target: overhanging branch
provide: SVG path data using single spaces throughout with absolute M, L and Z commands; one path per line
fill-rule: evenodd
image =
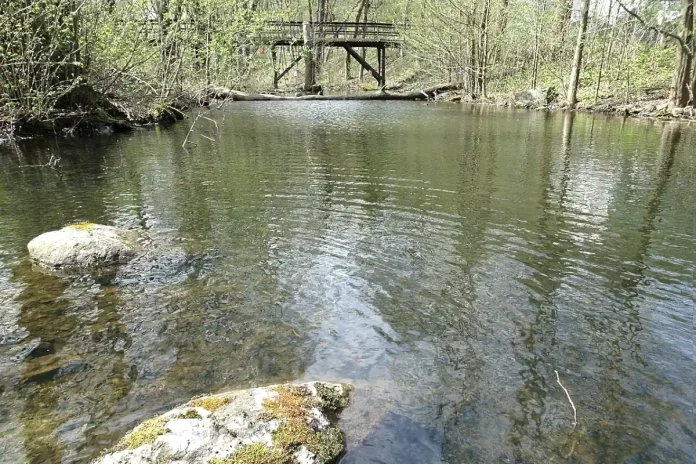
M 693 56 L 693 52 L 680 36 L 650 24 L 649 24 L 640 16 L 634 11 L 626 7 L 621 1 L 617 0 L 617 2 L 622 9 L 631 16 L 638 20 L 641 25 L 648 29 L 658 33 L 664 36 L 672 39 L 676 41 L 684 52 L 691 57 Z

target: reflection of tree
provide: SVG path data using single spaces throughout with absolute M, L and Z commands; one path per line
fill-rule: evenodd
M 457 206 L 461 235 L 456 246 L 460 271 L 455 278 L 448 279 L 447 286 L 456 303 L 444 319 L 449 326 L 441 329 L 440 344 L 448 362 L 445 367 L 449 378 L 444 381 L 460 384 L 462 389 L 452 407 L 452 414 L 445 425 L 445 441 L 443 448 L 443 455 L 466 456 L 471 449 L 471 444 L 461 431 L 461 417 L 467 415 L 466 425 L 476 425 L 481 419 L 481 408 L 468 409 L 485 394 L 478 386 L 485 385 L 483 369 L 485 353 L 472 342 L 486 336 L 481 329 L 487 316 L 487 309 L 478 303 L 476 269 L 489 253 L 484 245 L 493 210 L 491 206 L 496 186 L 496 175 L 499 171 L 497 138 L 494 124 L 485 117 L 480 123 L 485 124 L 480 131 L 471 133 L 463 146 L 459 164 L 459 188 Z M 481 117 L 481 109 L 471 109 L 473 117 Z
M 603 244 L 604 249 L 617 250 L 617 256 L 613 257 L 614 262 L 604 268 L 608 283 L 607 292 L 616 299 L 611 308 L 607 308 L 603 311 L 588 311 L 584 313 L 591 334 L 596 334 L 595 341 L 602 348 L 601 371 L 596 377 L 597 387 L 601 393 L 601 402 L 598 406 L 601 419 L 594 427 L 594 433 L 585 437 L 580 444 L 586 453 L 595 453 L 595 458 L 608 462 L 624 462 L 629 458 L 637 456 L 654 442 L 659 419 L 654 417 L 649 430 L 641 427 L 629 427 L 623 424 L 636 424 L 636 414 L 645 414 L 636 410 L 635 404 L 626 400 L 625 381 L 632 381 L 625 365 L 624 352 L 628 352 L 635 363 L 644 365 L 640 352 L 640 334 L 643 329 L 638 304 L 641 295 L 640 286 L 645 283 L 649 249 L 664 195 L 670 179 L 676 151 L 681 135 L 681 127 L 677 125 L 665 125 L 663 129 L 656 175 L 639 224 L 636 228 L 621 224 L 624 232 L 617 237 L 618 243 L 608 241 Z M 645 406 L 662 409 L 650 395 L 641 395 L 639 389 L 638 394 Z M 620 447 L 614 446 L 617 441 L 624 444 Z
M 19 297 L 22 304 L 22 312 L 18 323 L 27 329 L 31 338 L 39 340 L 39 344 L 29 355 L 25 362 L 22 391 L 24 398 L 24 407 L 21 416 L 26 454 L 32 462 L 60 462 L 64 452 L 63 447 L 58 440 L 55 431 L 66 419 L 57 413 L 59 407 L 60 393 L 49 387 L 52 378 L 65 363 L 61 351 L 65 347 L 77 325 L 76 317 L 66 315 L 69 305 L 67 301 L 56 302 L 66 288 L 66 284 L 60 279 L 32 271 L 26 265 L 15 270 L 15 276 L 21 278 L 27 286 Z
M 545 432 L 544 415 L 547 411 L 546 400 L 549 390 L 547 380 L 552 378 L 553 369 L 552 361 L 557 355 L 556 327 L 557 313 L 555 296 L 568 272 L 567 254 L 572 243 L 566 232 L 568 225 L 565 221 L 569 181 L 571 177 L 570 160 L 574 114 L 570 111 L 564 115 L 561 148 L 559 192 L 555 192 L 553 181 L 553 151 L 550 146 L 543 149 L 541 157 L 541 194 L 539 198 L 541 213 L 535 228 L 539 237 L 527 246 L 536 247 L 536 253 L 530 255 L 525 252 L 517 252 L 518 260 L 525 263 L 533 272 L 530 276 L 521 280 L 529 292 L 529 306 L 536 309 L 534 318 L 527 328 L 521 330 L 522 345 L 526 351 L 517 355 L 518 362 L 523 366 L 519 373 L 524 382 L 516 396 L 520 409 L 520 414 L 513 414 L 511 418 L 512 426 L 508 440 L 516 453 L 527 453 L 537 447 L 523 443 L 527 437 L 540 437 Z M 546 135 L 547 142 L 552 139 Z M 522 459 L 529 456 L 520 455 Z

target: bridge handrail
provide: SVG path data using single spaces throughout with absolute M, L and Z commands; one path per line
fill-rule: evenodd
M 324 23 L 311 23 L 313 36 L 315 40 L 339 39 L 343 38 L 356 39 L 382 39 L 392 41 L 397 41 L 400 35 L 396 25 L 391 23 L 355 22 L 328 22 Z M 270 28 L 260 32 L 257 37 L 269 40 L 277 39 L 280 40 L 286 40 L 294 38 L 301 38 L 303 34 L 303 22 L 299 21 L 292 21 L 273 20 L 265 22 Z

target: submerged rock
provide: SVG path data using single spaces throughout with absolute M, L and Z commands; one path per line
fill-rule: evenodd
M 138 236 L 136 232 L 103 225 L 88 223 L 80 223 L 65 227 L 59 230 L 45 233 L 31 240 L 28 245 L 30 255 L 34 262 L 45 267 L 56 269 L 90 268 L 105 265 L 124 263 L 134 257 L 140 248 L 137 240 Z
M 312 382 L 298 385 L 280 385 L 244 390 L 197 398 L 162 415 L 144 422 L 129 433 L 112 449 L 96 460 L 93 464 L 119 464 L 132 463 L 145 464 L 167 462 L 194 464 L 327 464 L 335 462 L 345 449 L 343 434 L 335 424 L 335 413 L 347 406 L 351 386 L 339 384 Z

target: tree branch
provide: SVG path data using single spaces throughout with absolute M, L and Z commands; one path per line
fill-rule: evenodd
M 648 29 L 658 33 L 664 36 L 672 39 L 676 41 L 685 53 L 689 56 L 693 56 L 693 52 L 689 48 L 689 47 L 680 36 L 670 32 L 649 24 L 640 16 L 634 11 L 629 9 L 619 0 L 617 0 L 618 5 L 627 13 L 631 16 L 638 20 L 641 25 Z

